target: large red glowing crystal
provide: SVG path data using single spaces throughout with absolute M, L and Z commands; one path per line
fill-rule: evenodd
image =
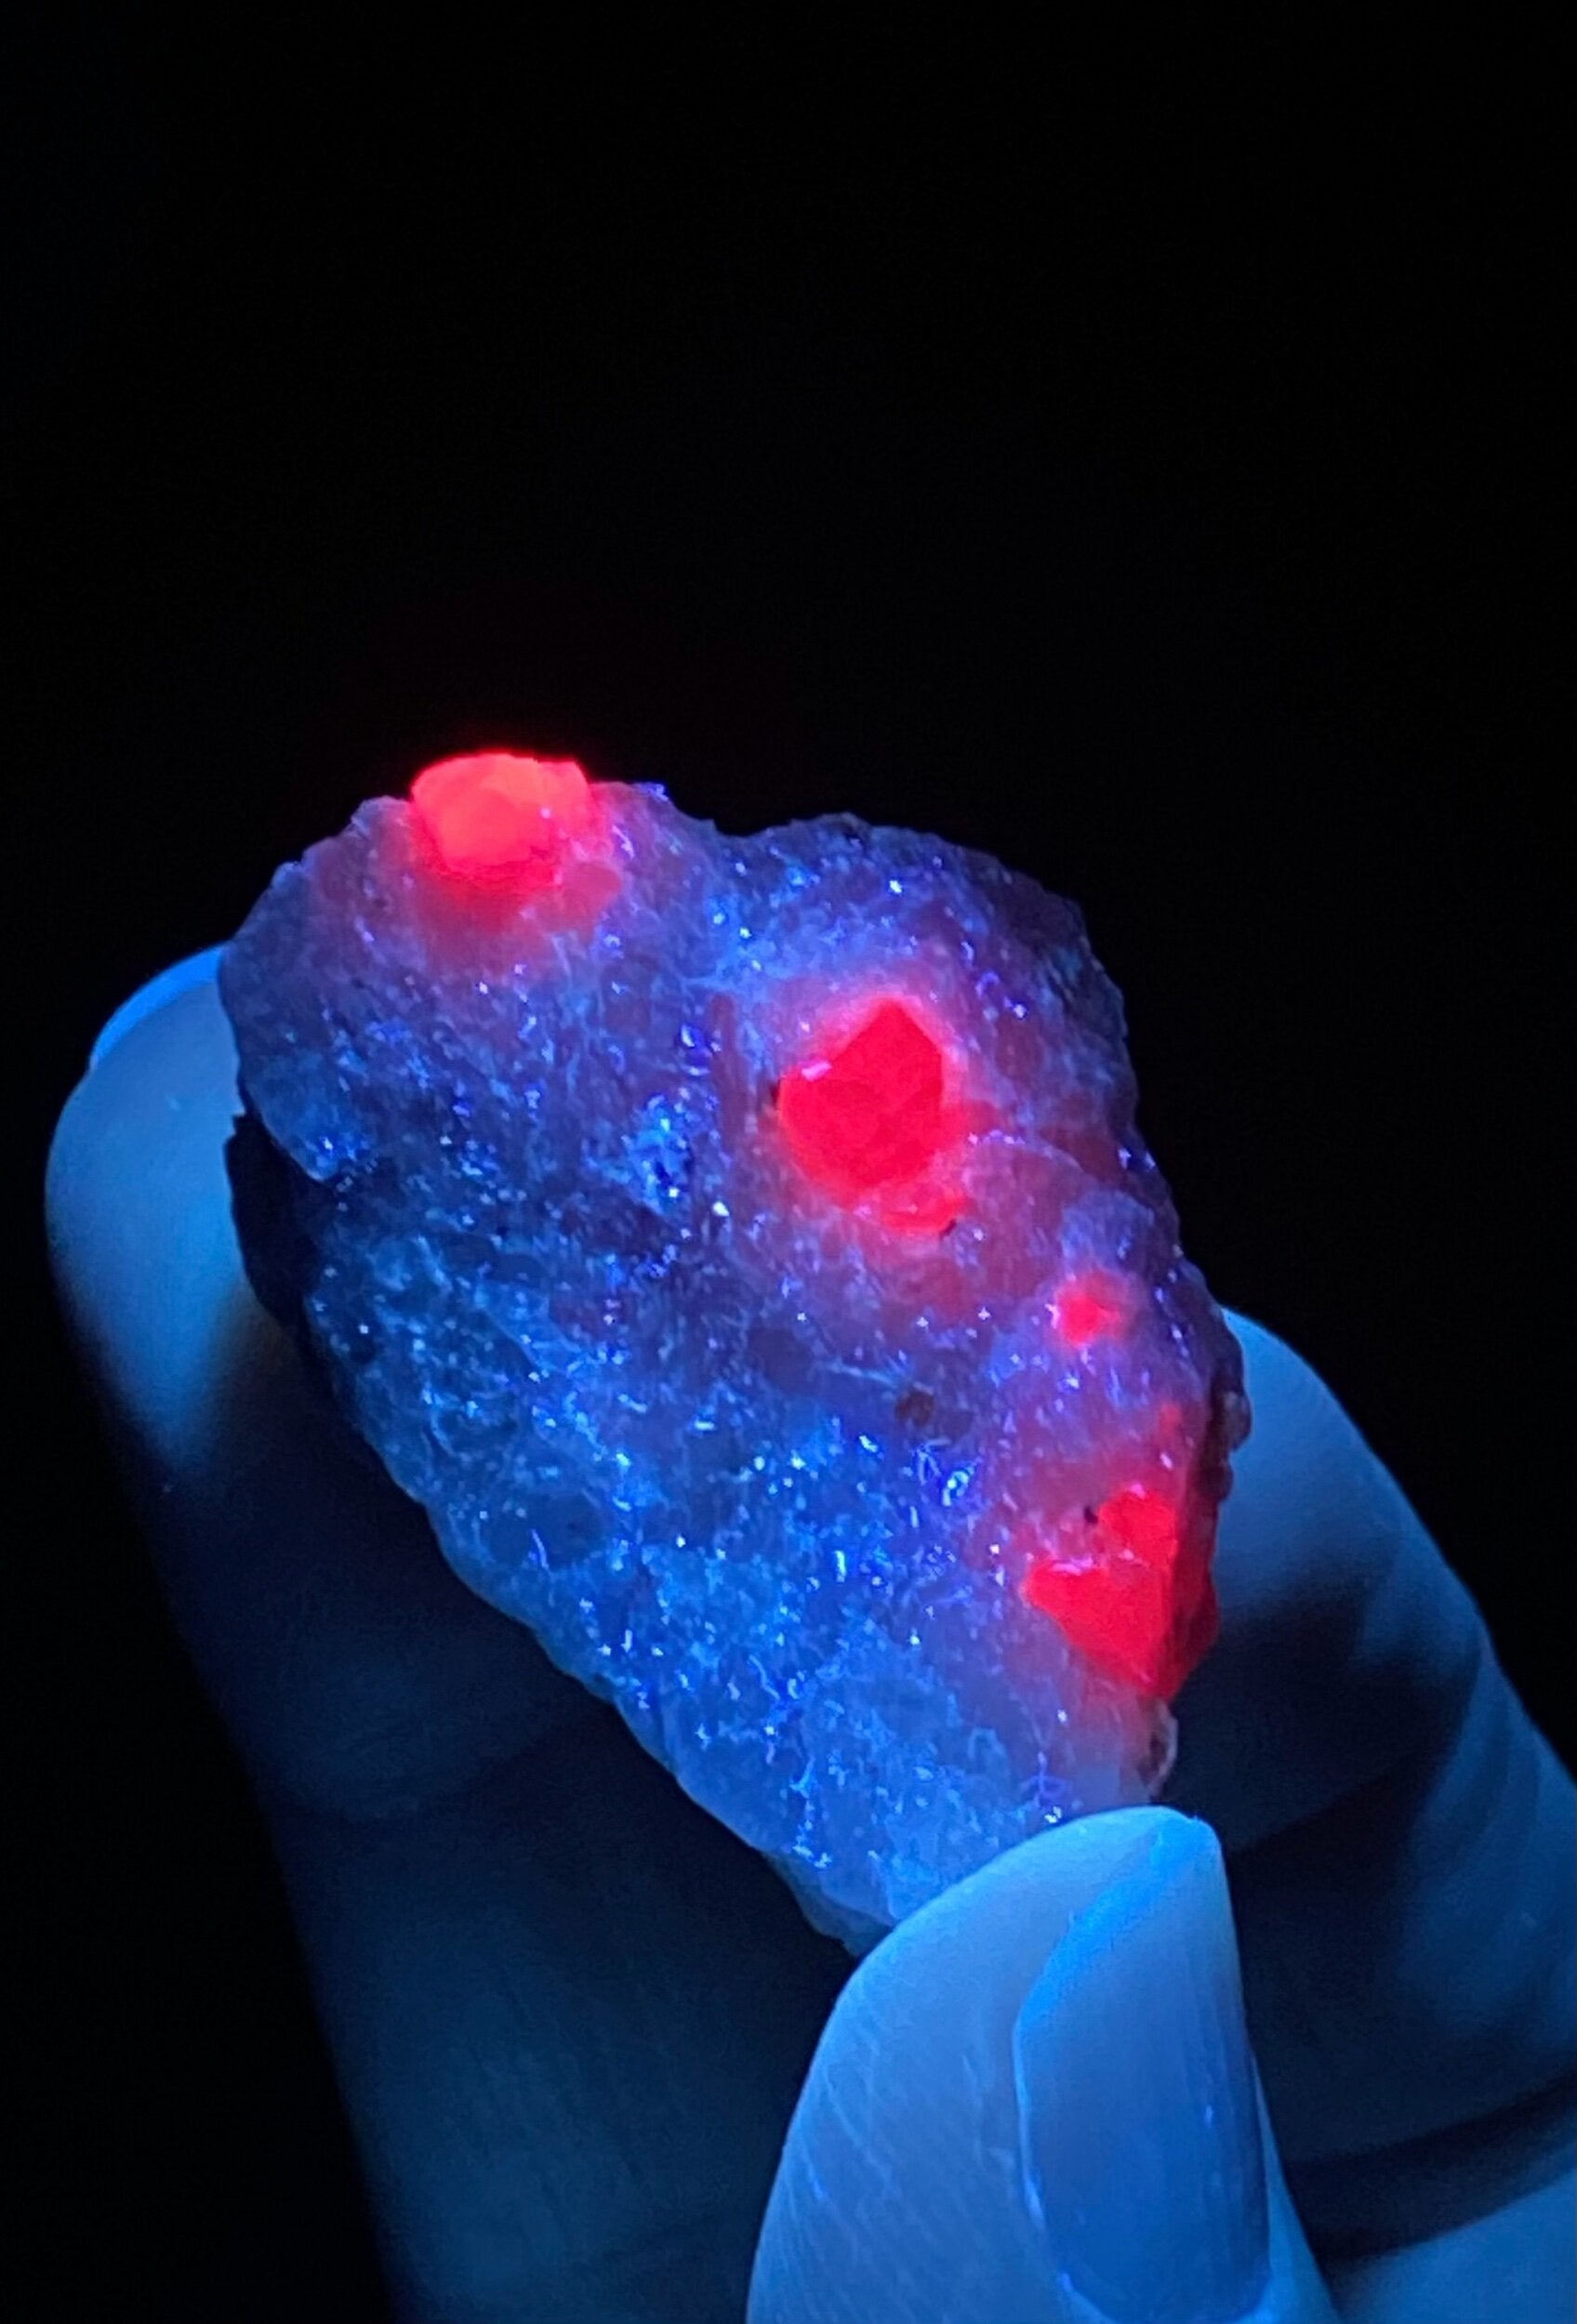
M 1085 1658 L 1104 1673 L 1148 1694 L 1169 1699 L 1214 1642 L 1219 1614 L 1209 1570 L 1210 1529 L 1194 1528 L 1165 1496 L 1142 1486 L 1130 1486 L 1061 1527 L 1056 1548 L 1032 1564 L 1022 1585 L 1025 1601 L 1055 1620 Z
M 853 1037 L 832 1054 L 819 1054 L 786 1074 L 777 1091 L 778 1113 L 790 1151 L 808 1178 L 846 1203 L 921 1177 L 948 1142 L 944 1103 L 944 1059 L 939 1046 L 901 1002 L 890 999 L 881 1003 Z
M 411 800 L 444 869 L 462 878 L 524 891 L 557 885 L 565 853 L 589 823 L 591 790 L 577 763 L 493 752 L 449 759 L 427 768 L 412 784 Z

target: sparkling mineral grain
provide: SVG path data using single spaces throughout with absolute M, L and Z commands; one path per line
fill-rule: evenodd
M 258 1295 L 295 1329 L 345 1414 L 429 1518 L 456 1572 L 616 1709 L 693 1796 L 781 1868 L 815 1921 L 860 1945 L 1012 1842 L 1067 1817 L 1153 1796 L 1171 1765 L 1172 1697 L 1215 1631 L 1210 1562 L 1230 1452 L 1247 1427 L 1238 1349 L 1199 1275 L 1181 1256 L 1170 1197 L 1138 1134 L 1119 997 L 1092 955 L 1078 910 L 992 860 L 932 838 L 833 817 L 735 840 L 681 814 L 656 787 L 589 784 L 576 765 L 492 754 L 445 762 L 280 872 L 225 955 L 220 984 L 238 1040 L 245 1112 L 231 1151 L 240 1235 Z

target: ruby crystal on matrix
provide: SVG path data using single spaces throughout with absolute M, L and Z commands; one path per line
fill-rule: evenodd
M 836 816 L 735 840 L 680 813 L 657 787 L 589 783 L 576 765 L 495 753 L 444 762 L 279 873 L 224 956 L 220 988 L 238 1039 L 244 1114 L 232 1151 L 239 1230 L 258 1295 L 301 1336 L 346 1416 L 425 1511 L 455 1571 L 616 1709 L 693 1796 L 780 1867 L 815 1921 L 859 1946 L 1011 1843 L 1066 1817 L 1154 1796 L 1173 1757 L 1171 1698 L 1215 1634 L 1210 1557 L 1231 1452 L 1247 1427 L 1239 1349 L 1198 1272 L 1182 1257 L 1169 1195 L 1137 1132 L 1119 996 L 1092 955 L 1078 910 L 978 852 Z

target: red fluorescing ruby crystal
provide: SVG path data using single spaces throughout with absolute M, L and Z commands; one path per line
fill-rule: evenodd
M 1219 1613 L 1209 1571 L 1209 1545 L 1162 1495 L 1138 1486 L 1123 1488 L 1066 1530 L 1064 1545 L 1031 1566 L 1022 1587 L 1026 1602 L 1054 1619 L 1087 1660 L 1106 1674 L 1144 1692 L 1170 1699 L 1214 1641 Z
M 444 869 L 464 879 L 526 891 L 557 885 L 566 851 L 586 826 L 590 812 L 590 789 L 584 772 L 574 761 L 545 760 L 498 751 L 451 759 L 427 768 L 411 786 L 411 800 Z
M 1101 1339 L 1121 1331 L 1129 1321 L 1132 1303 L 1129 1288 L 1120 1277 L 1097 1268 L 1061 1286 L 1054 1300 L 1052 1311 L 1054 1328 L 1069 1346 L 1080 1351 Z
M 887 999 L 835 1055 L 816 1057 L 785 1075 L 776 1097 L 779 1117 L 791 1153 L 808 1177 L 842 1201 L 852 1201 L 921 1176 L 948 1142 L 944 1102 L 944 1059 L 936 1042 L 900 1002 Z

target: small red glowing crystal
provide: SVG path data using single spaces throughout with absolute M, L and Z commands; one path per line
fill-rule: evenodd
M 1214 1642 L 1219 1610 L 1209 1571 L 1208 1534 L 1201 1541 L 1166 1496 L 1141 1486 L 1126 1486 L 1063 1528 L 1058 1549 L 1031 1565 L 1021 1588 L 1026 1602 L 1056 1621 L 1081 1654 L 1101 1672 L 1148 1694 L 1169 1699 Z
M 1061 1286 L 1052 1304 L 1053 1324 L 1058 1334 L 1071 1347 L 1080 1351 L 1098 1340 L 1121 1330 L 1129 1320 L 1132 1303 L 1128 1287 L 1120 1277 L 1097 1268 Z
M 444 869 L 464 879 L 524 891 L 549 888 L 559 883 L 564 853 L 586 826 L 590 813 L 590 787 L 576 762 L 490 752 L 450 759 L 427 768 L 412 784 L 411 800 Z
M 851 1039 L 831 1054 L 818 1054 L 784 1076 L 777 1093 L 778 1116 L 793 1157 L 810 1179 L 846 1204 L 921 1177 L 949 1141 L 944 1102 L 944 1059 L 937 1043 L 900 1001 L 881 1002 Z M 928 1224 L 934 1205 L 924 1205 Z

